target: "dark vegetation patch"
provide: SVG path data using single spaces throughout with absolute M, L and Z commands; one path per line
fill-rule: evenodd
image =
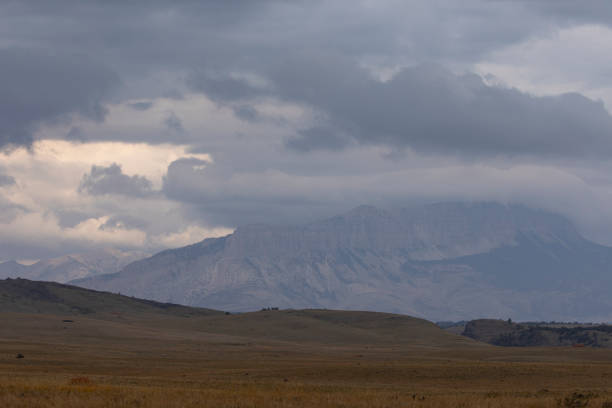
M 468 337 L 494 345 L 510 347 L 543 346 L 606 347 L 612 347 L 612 325 L 596 325 L 590 324 L 580 325 L 575 323 L 566 325 L 560 324 L 553 325 L 546 323 L 524 323 L 518 324 L 510 321 L 487 319 L 468 321 L 462 334 Z

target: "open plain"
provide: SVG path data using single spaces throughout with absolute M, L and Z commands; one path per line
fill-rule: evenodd
M 0 406 L 11 407 L 381 407 L 612 407 L 612 351 L 608 349 L 584 348 L 506 348 L 490 346 L 444 332 L 427 321 L 390 314 L 310 310 L 305 311 L 265 311 L 236 315 L 217 313 L 194 315 L 95 313 L 88 315 L 2 312 L 0 316 Z

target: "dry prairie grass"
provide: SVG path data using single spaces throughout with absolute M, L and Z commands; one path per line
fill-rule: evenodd
M 0 405 L 4 407 L 141 407 L 191 407 L 244 408 L 267 407 L 275 408 L 304 407 L 351 407 L 362 408 L 419 407 L 580 407 L 604 407 L 611 402 L 611 395 L 594 392 L 555 393 L 541 392 L 532 393 L 519 391 L 489 392 L 457 391 L 417 392 L 392 388 L 372 388 L 366 384 L 340 385 L 318 385 L 298 383 L 291 384 L 231 382 L 205 383 L 190 387 L 183 387 L 152 385 L 110 385 L 106 384 L 86 385 L 67 385 L 60 382 L 46 381 L 35 383 L 27 381 L 11 381 L 0 385 Z
M 610 408 L 612 404 L 612 350 L 557 348 L 534 348 L 512 349 L 452 341 L 425 346 L 421 338 L 416 346 L 409 342 L 367 344 L 362 341 L 310 342 L 283 341 L 248 335 L 250 328 L 246 327 L 239 337 L 235 326 L 229 334 L 198 330 L 199 321 L 192 321 L 184 328 L 176 321 L 114 322 L 79 319 L 69 328 L 63 328 L 61 318 L 0 314 L 0 407 L 160 407 L 268 408 L 327 407 L 364 408 L 454 407 L 595 407 Z M 26 358 L 14 358 L 21 352 Z
M 359 408 L 426 407 L 584 407 L 604 407 L 612 401 L 612 365 L 599 363 L 493 362 L 461 360 L 441 361 L 434 359 L 429 361 L 404 358 L 398 361 L 381 361 L 377 355 L 363 356 L 361 363 L 344 357 L 323 359 L 315 355 L 312 360 L 283 351 L 281 357 L 266 362 L 256 355 L 245 355 L 243 361 L 234 361 L 232 356 L 219 354 L 217 360 L 203 359 L 195 353 L 190 355 L 191 361 L 170 362 L 140 361 L 129 358 L 116 366 L 98 356 L 92 364 L 83 365 L 77 356 L 61 365 L 38 362 L 19 369 L 19 364 L 3 364 L 0 370 L 0 407 L 201 407 L 230 408 L 354 407 Z M 135 367 L 125 373 L 122 369 L 126 363 Z M 585 396 L 572 399 L 573 394 Z

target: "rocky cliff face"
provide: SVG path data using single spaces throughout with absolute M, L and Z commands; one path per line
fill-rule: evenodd
M 246 226 L 223 238 L 211 239 L 186 247 L 162 252 L 149 258 L 132 263 L 118 273 L 73 282 L 86 287 L 113 291 L 156 300 L 235 311 L 253 310 L 268 306 L 303 308 L 315 307 L 370 310 L 404 313 L 438 320 L 449 319 L 457 320 L 478 317 L 512 317 L 516 319 L 580 319 L 587 318 L 612 319 L 612 304 L 609 300 L 612 249 L 591 243 L 580 236 L 569 221 L 560 216 L 523 207 L 483 203 L 474 204 L 444 203 L 391 212 L 371 207 L 359 207 L 343 215 L 301 226 Z
M 441 203 L 408 210 L 389 212 L 368 206 L 358 207 L 346 214 L 303 226 L 285 227 L 272 227 L 264 225 L 253 225 L 237 229 L 228 240 L 227 253 L 243 255 L 276 255 L 283 256 L 289 253 L 307 253 L 352 248 L 386 254 L 400 251 L 413 260 L 439 260 L 480 253 L 506 245 L 513 245 L 520 234 L 536 235 L 547 241 L 567 240 L 576 241 L 581 239 L 569 222 L 561 217 L 552 214 L 516 206 L 510 207 L 486 203 L 471 204 Z

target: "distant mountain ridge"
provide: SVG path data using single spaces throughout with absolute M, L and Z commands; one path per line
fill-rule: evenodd
M 15 261 L 8 261 L 0 264 L 0 279 L 21 277 L 33 280 L 52 281 L 62 283 L 98 275 L 117 272 L 130 263 L 148 255 L 138 251 L 122 251 L 114 249 L 101 249 L 77 254 L 73 254 L 55 258 L 42 260 L 30 265 L 23 265 Z
M 79 285 L 101 290 L 118 291 L 145 298 L 233 311 L 256 310 L 267 305 L 288 308 L 325 308 L 381 311 L 413 315 L 435 320 L 458 320 L 482 317 L 509 317 L 526 320 L 612 320 L 612 302 L 608 295 L 612 289 L 612 249 L 591 242 L 582 237 L 568 220 L 558 215 L 521 206 L 490 203 L 440 203 L 407 210 L 388 211 L 366 206 L 359 207 L 343 215 L 300 226 L 276 226 L 254 225 L 238 228 L 233 234 L 220 238 L 208 239 L 190 246 L 161 252 L 151 257 L 129 264 L 121 272 L 75 281 Z

